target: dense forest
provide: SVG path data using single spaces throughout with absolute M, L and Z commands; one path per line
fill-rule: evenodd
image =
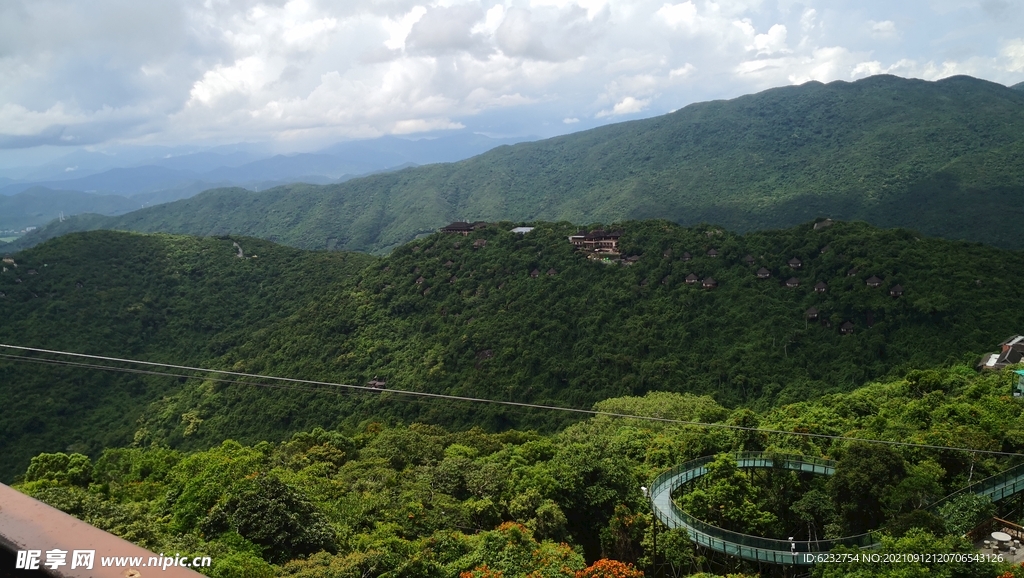
M 244 237 L 188 237 L 100 231 L 67 235 L 4 258 L 0 278 L 0 344 L 167 363 L 206 370 L 171 370 L 0 347 L 0 452 L 0 476 L 20 490 L 149 549 L 211 555 L 214 577 L 574 577 L 698 576 L 702 573 L 770 576 L 781 571 L 694 548 L 682 530 L 655 529 L 642 487 L 667 468 L 697 457 L 716 456 L 705 475 L 675 494 L 680 509 L 721 528 L 775 538 L 822 539 L 872 532 L 880 552 L 971 552 L 965 533 L 992 515 L 1021 516 L 1018 499 L 993 503 L 969 493 L 942 502 L 942 497 L 1014 465 L 1024 446 L 1024 400 L 1010 395 L 1015 373 L 974 371 L 979 356 L 1024 327 L 1023 253 L 854 222 L 810 221 L 787 229 L 736 234 L 720 227 L 651 220 L 587 225 L 535 222 L 526 234 L 511 231 L 519 222 L 490 223 L 464 235 L 433 232 L 380 257 L 337 251 L 306 251 Z M 1024 576 L 1024 570 L 1001 563 L 920 563 L 900 565 L 817 565 L 813 576 Z M 739 469 L 727 454 L 738 450 L 837 459 L 833 476 Z M 621 231 L 617 257 L 575 248 L 568 236 L 598 228 Z M 412 397 L 403 391 L 488 400 Z M 495 402 L 540 403 L 549 409 L 504 405 Z M 276 382 L 262 374 L 316 382 Z
M 711 427 L 605 416 L 593 417 L 552 434 L 523 431 L 452 430 L 420 423 L 390 426 L 371 420 L 343 429 L 300 432 L 279 443 L 242 444 L 229 440 L 202 451 L 181 451 L 156 443 L 106 449 L 92 459 L 82 454 L 46 453 L 33 458 L 18 487 L 32 496 L 150 549 L 213 556 L 212 577 L 386 577 L 632 577 L 652 568 L 655 544 L 650 509 L 640 488 L 662 470 L 697 456 L 720 454 L 705 477 L 676 497 L 681 507 L 720 526 L 775 537 L 815 535 L 833 537 L 873 530 L 881 552 L 972 552 L 972 544 L 961 536 L 996 510 L 996 505 L 971 493 L 930 509 L 942 496 L 1017 462 L 996 456 L 925 447 L 879 445 L 859 440 L 880 440 L 1016 452 L 1024 450 L 1024 402 L 1010 395 L 1010 375 L 954 366 L 946 369 L 909 371 L 903 377 L 760 412 L 722 407 L 708 396 L 662 392 L 605 400 L 595 407 L 601 411 L 708 423 Z M 682 531 L 660 528 L 656 541 L 661 576 L 685 576 L 707 571 L 770 575 L 778 570 L 729 559 L 692 546 Z M 812 575 L 986 577 L 1023 575 L 1021 568 L 997 563 L 920 563 L 889 565 L 816 565 Z M 723 451 L 758 450 L 838 459 L 835 476 L 815 478 L 784 471 L 769 471 L 767 477 L 736 469 Z M 812 438 L 784 433 L 842 435 L 851 439 Z M 714 427 L 742 424 L 754 430 Z
M 295 184 L 256 193 L 242 188 L 211 190 L 192 198 L 113 217 L 83 215 L 53 223 L 16 241 L 18 249 L 70 231 L 110 229 L 202 235 L 246 234 L 306 249 L 341 249 L 384 253 L 456 219 L 498 219 L 588 222 L 659 217 L 687 225 L 710 221 L 739 232 L 795 225 L 819 215 L 868 222 L 881 227 L 910 226 L 929 235 L 985 242 L 1007 248 L 1022 248 L 1018 227 L 1024 213 L 1019 201 L 1024 190 L 1024 92 L 962 75 L 931 82 L 882 75 L 851 82 L 805 83 L 728 100 L 692 104 L 665 116 L 611 125 L 550 139 L 501 147 L 462 162 L 430 165 L 323 186 Z
M 305 252 L 253 239 L 171 237 L 104 232 L 69 235 L 15 255 L 0 276 L 0 343 L 357 385 L 381 378 L 388 388 L 582 408 L 608 398 L 670 391 L 709 395 L 725 406 L 761 409 L 854 388 L 885 375 L 954 362 L 970 363 L 1024 326 L 1024 311 L 1008 304 L 1022 302 L 1024 255 L 975 244 L 924 238 L 911 231 L 878 229 L 857 222 L 816 229 L 809 223 L 791 229 L 737 235 L 712 226 L 685 228 L 663 221 L 622 222 L 622 264 L 589 258 L 566 241 L 578 228 L 567 223 L 539 223 L 525 236 L 510 232 L 513 223 L 497 223 L 465 236 L 436 233 L 401 247 L 386 258 L 339 252 Z M 409 423 L 418 421 L 458 428 L 559 430 L 575 417 L 510 407 L 396 402 L 399 394 L 358 392 L 330 387 L 306 391 L 227 384 L 200 374 L 195 379 L 103 372 L 0 358 L 0 394 L 11 402 L 0 418 L 1 477 L 8 480 L 38 452 L 69 448 L 88 455 L 135 439 L 200 450 L 230 437 L 246 443 L 283 439 L 295 431 L 355 424 L 368 417 Z M 714 290 L 685 282 L 689 275 L 718 281 Z

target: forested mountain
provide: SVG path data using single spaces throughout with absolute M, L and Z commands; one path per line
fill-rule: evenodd
M 586 408 L 603 399 L 660 390 L 710 395 L 724 405 L 762 408 L 851 389 L 880 376 L 961 360 L 969 362 L 1024 326 L 1023 254 L 978 244 L 919 237 L 917 233 L 842 222 L 815 229 L 810 222 L 790 229 L 738 235 L 710 225 L 686 229 L 666 221 L 629 221 L 617 225 L 626 265 L 586 258 L 566 240 L 578 228 L 568 223 L 539 223 L 526 235 L 509 232 L 514 222 L 493 223 L 466 236 L 437 233 L 402 246 L 385 259 L 343 252 L 306 252 L 248 238 L 192 238 L 101 232 L 68 235 L 14 255 L 0 278 L 0 342 L 358 385 L 377 376 L 391 388 Z M 203 449 L 230 436 L 248 442 L 279 439 L 297 430 L 357 423 L 367 417 L 406 422 L 417 420 L 461 427 L 558 429 L 572 416 L 496 406 L 401 402 L 402 396 L 331 388 L 319 392 L 225 384 L 217 381 L 108 373 L 0 359 L 0 396 L 9 401 L 0 417 L 1 476 L 9 480 L 37 452 L 68 448 L 87 453 L 131 441 Z M 714 290 L 685 282 L 689 275 L 718 282 Z
M 335 248 L 383 253 L 455 219 L 565 220 L 583 222 L 662 218 L 683 224 L 714 222 L 739 232 L 788 226 L 819 216 L 864 220 L 878 226 L 908 226 L 934 236 L 979 241 L 1008 248 L 1023 247 L 1017 230 L 1024 214 L 1024 92 L 962 75 L 934 82 L 877 76 L 853 82 L 812 83 L 775 89 L 730 100 L 692 104 L 666 116 L 612 125 L 541 141 L 502 147 L 465 161 L 414 168 L 326 186 L 287 186 L 255 194 L 238 188 L 210 191 L 193 198 L 107 219 L 73 220 L 51 226 L 19 241 L 21 247 L 72 230 L 102 228 L 196 234 L 247 234 L 303 248 Z
M 962 534 L 996 511 L 993 503 L 969 493 L 932 508 L 924 507 L 978 479 L 1004 470 L 1012 461 L 1003 457 L 933 448 L 945 445 L 1012 452 L 1024 450 L 1023 401 L 1009 396 L 1010 383 L 1004 374 L 981 374 L 962 366 L 942 370 L 912 371 L 899 379 L 762 412 L 726 409 L 707 397 L 660 392 L 603 401 L 596 408 L 602 411 L 751 428 L 745 430 L 598 416 L 555 433 L 458 431 L 425 424 L 391 427 L 373 421 L 357 427 L 299 432 L 280 443 L 241 444 L 229 440 L 203 451 L 185 452 L 145 443 L 88 456 L 53 453 L 36 456 L 25 470 L 20 490 L 154 551 L 211 556 L 214 565 L 203 572 L 215 577 L 359 578 L 366 576 L 417 578 L 640 578 L 639 569 L 650 571 L 654 548 L 664 576 L 688 576 L 697 571 L 746 572 L 743 576 L 784 576 L 781 567 L 757 566 L 693 547 L 682 529 L 659 529 L 655 540 L 649 506 L 641 491 L 658 473 L 692 458 L 740 450 L 829 457 L 838 461 L 833 477 L 779 470 L 743 471 L 722 454 L 677 502 L 690 513 L 720 527 L 782 539 L 851 535 L 868 525 L 882 544 L 872 553 L 911 553 L 907 560 L 816 564 L 812 576 L 985 578 L 1020 575 L 995 560 L 927 560 L 920 554 L 978 553 Z M 866 444 L 857 438 L 931 444 L 932 448 Z M 850 436 L 845 440 L 801 437 L 778 432 Z

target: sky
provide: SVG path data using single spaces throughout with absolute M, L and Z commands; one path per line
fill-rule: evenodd
M 664 114 L 694 102 L 739 96 L 772 87 L 816 81 L 849 81 L 881 73 L 932 80 L 963 73 L 1008 85 L 1024 81 L 1024 11 L 1017 0 L 829 0 L 651 0 L 348 0 L 331 2 L 316 0 L 0 0 L 0 154 L 13 159 L 85 147 L 90 150 L 125 145 L 213 145 L 241 142 L 271 142 L 283 150 L 311 150 L 338 141 L 390 135 L 425 136 L 467 131 L 499 137 L 552 136 L 605 124 Z

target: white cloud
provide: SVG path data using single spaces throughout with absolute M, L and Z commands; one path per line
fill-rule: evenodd
M 643 111 L 650 103 L 650 99 L 637 99 L 631 96 L 627 96 L 616 104 L 609 110 L 605 110 L 598 112 L 596 116 L 600 118 L 611 116 L 616 116 L 630 114 L 634 114 Z
M 1006 60 L 1006 69 L 1013 72 L 1024 72 L 1024 38 L 1017 38 L 1005 43 L 999 54 Z
M 670 70 L 669 75 L 670 78 L 681 78 L 686 77 L 692 74 L 696 69 L 696 67 L 690 63 L 686 63 L 684 66 Z
M 562 120 L 563 124 L 574 124 L 579 122 L 579 119 L 574 117 L 567 117 Z
M 878 21 L 870 20 L 868 23 L 870 30 L 872 36 L 876 38 L 894 38 L 899 35 L 895 23 L 891 20 Z
M 770 55 L 781 52 L 789 52 L 786 46 L 787 30 L 785 26 L 780 24 L 775 24 L 769 29 L 768 33 L 755 35 L 752 45 L 748 46 L 748 50 L 756 50 L 758 55 Z
M 1020 81 L 1024 66 L 1023 12 L 958 0 L 916 11 L 911 20 L 900 6 L 874 0 L 853 4 L 782 0 L 460 0 L 173 0 L 68 2 L 60 0 L 6 0 L 0 10 L 0 148 L 87 142 L 224 142 L 269 140 L 324 141 L 401 132 L 469 129 L 540 135 L 577 128 L 572 119 L 601 118 L 610 123 L 624 115 L 659 114 L 695 101 L 731 97 L 774 86 L 816 80 L 852 80 L 880 72 L 935 80 L 953 74 L 973 74 L 1009 85 Z
M 697 21 L 697 9 L 695 5 L 691 0 L 683 3 L 673 5 L 669 4 L 665 4 L 655 13 L 669 26 L 675 28 L 685 27 L 690 28 L 694 27 Z

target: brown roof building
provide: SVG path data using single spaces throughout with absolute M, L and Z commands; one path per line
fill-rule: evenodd
M 814 291 L 818 293 L 822 293 L 826 292 L 828 288 L 827 284 L 823 282 L 818 282 L 814 287 Z
M 881 286 L 883 280 L 875 276 L 870 276 L 866 281 L 866 285 L 873 288 Z
M 766 268 L 762 267 L 755 273 L 759 279 L 766 279 L 771 277 L 771 272 Z
M 785 283 L 786 287 L 790 288 L 794 288 L 799 287 L 800 283 L 799 279 L 798 279 L 794 277 L 790 277 Z
M 689 273 L 685 278 L 685 283 L 688 284 L 694 284 L 698 283 L 699 279 L 699 277 L 692 273 Z
M 788 264 L 790 268 L 797 269 L 801 268 L 802 264 L 801 260 L 795 257 L 793 257 L 786 263 Z
M 623 231 L 607 231 L 599 229 L 586 233 L 581 233 L 569 237 L 569 242 L 579 249 L 589 250 L 602 253 L 618 253 L 618 241 L 623 234 Z
M 899 283 L 890 288 L 889 292 L 890 296 L 896 298 L 901 297 L 904 291 L 903 287 Z
M 712 277 L 708 277 L 703 280 L 701 284 L 704 289 L 710 289 L 718 287 L 718 282 Z

